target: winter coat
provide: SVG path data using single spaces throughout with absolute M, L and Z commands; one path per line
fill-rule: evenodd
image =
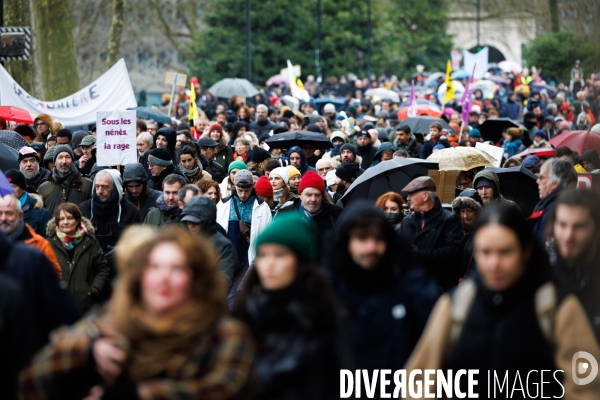
M 388 150 L 389 151 L 395 152 L 396 150 L 393 144 L 388 142 L 385 142 L 380 145 L 375 154 L 371 166 L 375 166 L 379 164 L 384 151 Z
M 52 215 L 57 207 L 65 202 L 69 202 L 78 205 L 91 198 L 92 193 L 93 183 L 90 179 L 83 177 L 77 172 L 77 176 L 71 183 L 67 183 L 64 187 L 54 182 L 52 173 L 48 178 L 48 180 L 39 186 L 38 192 L 42 197 L 46 208 Z
M 275 128 L 275 124 L 267 118 L 266 121 L 262 122 L 257 120 L 257 121 L 250 123 L 250 128 L 249 130 L 254 133 L 259 137 L 264 134 L 268 134 L 269 132 Z
M 558 187 L 553 190 L 544 198 L 537 203 L 532 214 L 529 218 L 529 221 L 534 235 L 543 246 L 549 239 L 550 233 L 546 231 L 551 214 L 552 215 L 558 195 L 563 188 Z
M 36 194 L 28 194 L 28 197 L 22 206 L 22 210 L 24 214 L 24 219 L 25 223 L 31 226 L 38 235 L 45 236 L 46 232 L 46 227 L 52 216 L 43 206 L 43 201 L 42 197 Z
M 288 153 L 288 157 L 291 153 L 297 153 L 300 155 L 301 161 L 301 166 L 302 167 L 298 168 L 301 173 L 302 177 L 308 171 L 310 171 L 317 172 L 315 168 L 309 166 L 303 151 L 302 150 L 299 146 L 294 146 L 289 149 Z
M 179 222 L 181 211 L 177 206 L 167 212 L 162 212 L 158 207 L 160 203 L 164 204 L 163 194 L 157 199 L 157 208 L 151 209 L 142 223 L 157 227 L 164 227 L 166 224 L 177 223 Z
M 214 161 L 221 165 L 226 172 L 230 164 L 234 161 L 233 154 L 233 150 L 230 146 L 226 145 L 220 145 L 217 147 L 217 151 L 214 157 Z
M 529 393 L 536 393 L 540 375 L 524 380 L 532 370 L 563 370 L 564 374 L 556 375 L 564 387 L 564 398 L 583 399 L 597 399 L 600 392 L 600 380 L 596 379 L 588 385 L 576 385 L 573 380 L 575 363 L 572 358 L 579 351 L 586 351 L 596 358 L 600 357 L 600 351 L 581 305 L 574 295 L 564 296 L 550 277 L 550 268 L 540 246 L 536 246 L 532 260 L 520 280 L 506 291 L 496 292 L 488 290 L 477 275 L 463 282 L 453 294 L 445 294 L 437 303 L 417 347 L 406 365 L 408 376 L 414 369 L 471 370 L 477 368 L 480 372 L 475 392 L 484 398 L 492 384 L 487 382 L 487 371 L 494 370 L 500 378 L 508 372 L 509 389 L 515 381 L 518 372 Z M 553 378 L 549 377 L 544 385 L 544 396 L 562 397 L 563 390 Z M 502 398 L 509 398 L 508 392 L 503 392 Z M 466 388 L 464 379 L 461 390 Z M 435 384 L 430 392 L 435 393 Z
M 481 178 L 485 178 L 495 183 L 494 192 L 494 203 L 505 204 L 510 205 L 516 207 L 520 210 L 518 206 L 514 201 L 506 199 L 502 194 L 500 188 L 500 182 L 497 174 L 495 172 L 485 169 L 475 175 L 473 182 L 473 187 L 476 187 L 477 180 Z
M 511 102 L 509 99 L 508 101 L 504 103 L 504 107 L 506 114 L 507 117 L 514 121 L 519 121 L 521 116 L 522 109 L 522 105 L 518 102 Z
M 600 344 L 600 303 L 597 298 L 600 292 L 600 272 L 598 268 L 600 265 L 600 246 L 598 243 L 593 249 L 597 252 L 587 264 L 574 267 L 569 267 L 561 256 L 557 255 L 555 262 L 554 268 L 560 282 L 566 286 L 569 292 L 574 294 L 579 300 L 584 309 L 590 323 L 595 334 L 596 339 Z
M 341 155 L 336 155 L 330 159 L 334 168 L 336 169 L 341 167 L 342 165 L 341 159 Z M 358 167 L 360 171 L 364 171 L 364 170 L 360 168 L 363 166 L 363 158 L 357 155 L 354 162 Z
M 397 150 L 403 150 L 401 149 L 407 150 L 411 158 L 420 158 L 422 144 L 416 141 L 416 138 L 414 134 L 412 134 L 408 144 L 404 145 L 398 142 L 397 136 L 393 143 L 396 147 Z
M 219 182 L 223 180 L 227 175 L 226 170 L 218 163 L 214 159 L 209 161 L 201 154 L 198 155 L 199 159 L 202 165 L 204 171 L 211 175 L 213 181 Z
M 244 283 L 244 294 L 239 296 L 234 315 L 249 326 L 257 343 L 257 351 L 253 365 L 256 378 L 256 399 L 269 400 L 327 400 L 339 397 L 339 388 L 331 383 L 339 381 L 339 369 L 354 369 L 353 350 L 350 343 L 343 313 L 335 301 L 330 286 L 313 270 L 309 270 L 289 287 L 275 292 L 267 291 L 262 288 L 255 271 L 249 271 L 247 275 L 248 280 Z
M 31 226 L 25 223 L 23 231 L 16 239 L 15 237 L 15 242 L 22 242 L 32 247 L 37 249 L 45 255 L 50 263 L 53 267 L 56 272 L 58 277 L 62 280 L 62 270 L 59 264 L 53 249 L 47 240 L 42 236 L 36 233 Z
M 148 179 L 145 171 L 143 165 L 139 163 L 131 164 L 126 166 L 123 175 L 123 184 L 125 194 L 124 197 L 129 201 L 136 206 L 140 214 L 140 219 L 143 221 L 150 210 L 156 206 L 156 200 L 162 195 L 162 191 L 154 190 L 147 187 L 147 183 Z M 128 182 L 141 182 L 145 187 L 141 195 L 137 199 L 130 195 L 126 187 Z
M 272 222 L 272 217 L 270 209 L 267 203 L 260 199 L 256 195 L 252 211 L 252 217 L 250 233 L 250 241 L 248 251 L 248 261 L 251 265 L 255 257 L 255 244 L 257 236 Z M 229 227 L 230 209 L 231 196 L 224 198 L 217 204 L 217 223 L 227 232 Z
M 56 272 L 46 257 L 40 252 L 23 243 L 12 243 L 0 230 L 0 272 L 16 281 L 22 291 L 28 312 L 31 317 L 30 339 L 24 341 L 27 346 L 27 361 L 38 350 L 48 342 L 50 332 L 63 325 L 71 325 L 81 318 L 81 313 L 69 292 L 62 287 Z
M 30 354 L 27 354 L 28 340 L 31 329 L 29 325 L 30 315 L 27 310 L 23 293 L 17 282 L 9 277 L 5 274 L 0 274 L 0 379 L 0 387 L 2 387 L 2 398 L 9 400 L 17 400 L 17 391 L 18 371 L 28 364 Z
M 83 202 L 80 206 L 81 213 L 85 218 L 89 219 L 94 227 L 95 232 L 95 236 L 99 243 L 104 253 L 106 253 L 115 247 L 123 231 L 129 226 L 135 224 L 139 224 L 142 222 L 140 214 L 135 205 L 123 198 L 119 203 L 120 207 L 116 205 L 110 216 L 105 216 L 101 218 L 97 216 L 92 216 L 92 199 Z
M 426 324 L 428 318 L 440 294 L 438 287 L 424 269 L 416 268 L 401 272 L 395 265 L 393 273 L 387 283 L 375 292 L 368 292 L 353 288 L 344 278 L 334 277 L 334 288 L 349 314 L 349 320 L 358 366 L 362 369 L 401 369 L 416 345 Z
M 170 165 L 159 175 L 155 177 L 151 177 L 148 181 L 148 188 L 163 192 L 162 191 L 162 184 L 164 180 L 168 175 L 173 174 L 179 175 L 183 177 L 186 183 L 190 183 L 187 178 L 180 169 L 178 165 Z
M 335 233 L 337 220 L 342 213 L 343 209 L 337 205 L 331 204 L 323 200 L 321 210 L 317 215 L 313 216 L 312 220 L 317 227 L 315 240 L 317 247 L 317 260 L 325 260 L 327 253 L 327 245 L 331 234 Z M 296 198 L 293 202 L 288 202 L 284 205 L 281 208 L 275 217 L 276 218 L 279 213 L 292 212 L 299 212 L 304 213 L 300 209 L 301 202 L 300 198 Z
M 410 259 L 409 264 L 424 267 L 436 281 L 439 286 L 445 291 L 456 285 L 460 276 L 460 264 L 464 249 L 464 240 L 459 217 L 450 211 L 442 209 L 440 199 L 436 198 L 434 208 L 425 213 L 426 222 L 424 228 L 421 230 L 422 214 L 416 212 L 404 218 L 400 226 L 399 241 L 405 241 L 411 244 L 409 252 L 406 256 Z
M 420 158 L 422 159 L 426 159 L 431 155 L 433 151 L 433 147 L 438 144 L 442 144 L 445 148 L 449 148 L 450 144 L 448 140 L 439 140 L 435 142 L 430 140 L 424 142 L 421 148 L 420 153 Z
M 92 292 L 91 287 L 96 288 L 101 295 L 109 280 L 110 272 L 108 265 L 99 242 L 94 236 L 94 228 L 91 222 L 86 218 L 82 219 L 87 229 L 87 233 L 80 243 L 74 248 L 72 258 L 69 253 L 63 246 L 60 240 L 56 235 L 56 222 L 54 218 L 48 223 L 47 234 L 62 269 L 63 282 L 67 284 L 69 291 L 73 296 L 80 308 L 84 314 L 94 304 L 98 296 Z
M 51 174 L 51 171 L 45 168 L 40 163 L 39 168 L 39 174 L 31 179 L 26 179 L 27 185 L 26 183 L 26 188 L 27 192 L 32 193 L 37 193 L 39 187 L 42 183 L 46 182 Z
M 363 147 L 356 145 L 357 155 L 358 156 L 362 157 L 362 167 L 366 170 L 367 168 L 371 167 L 376 153 L 377 153 L 377 149 L 374 145 L 370 144 Z
M 133 383 L 121 383 L 121 393 L 111 388 L 113 395 L 109 397 L 105 391 L 105 398 L 120 399 L 246 399 L 251 398 L 248 382 L 254 354 L 254 345 L 246 328 L 239 322 L 230 317 L 224 316 L 216 325 L 198 339 L 188 351 L 183 352 L 175 365 L 169 365 L 169 376 L 157 376 L 145 381 Z M 80 399 L 86 397 L 93 385 L 106 385 L 96 371 L 92 348 L 95 339 L 94 334 L 98 329 L 93 319 L 87 318 L 72 327 L 57 332 L 50 344 L 34 358 L 30 366 L 20 374 L 20 395 L 22 400 L 65 399 Z

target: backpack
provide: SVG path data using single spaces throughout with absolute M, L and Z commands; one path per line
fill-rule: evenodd
M 469 314 L 471 307 L 476 296 L 477 290 L 475 283 L 472 279 L 466 279 L 455 291 L 451 298 L 451 323 L 449 353 L 460 337 L 466 320 Z M 534 297 L 534 303 L 538 324 L 544 337 L 551 347 L 554 347 L 554 322 L 557 304 L 557 295 L 556 288 L 553 282 L 547 282 L 538 288 Z

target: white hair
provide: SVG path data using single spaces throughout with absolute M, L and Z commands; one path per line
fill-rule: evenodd
M 136 144 L 137 143 L 142 140 L 145 140 L 149 147 L 152 147 L 154 143 L 153 138 L 153 136 L 148 132 L 143 132 L 139 134 L 136 140 Z
M 257 112 L 259 110 L 264 110 L 264 111 L 268 112 L 268 108 L 267 106 L 263 104 L 259 104 L 256 108 Z
M 318 169 L 318 165 L 320 164 L 327 163 L 331 168 L 335 168 L 334 167 L 330 159 L 320 159 L 316 162 L 316 166 Z

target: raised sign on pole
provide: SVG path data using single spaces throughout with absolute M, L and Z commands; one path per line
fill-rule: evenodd
M 111 166 L 124 165 L 138 162 L 137 158 L 136 137 L 136 110 L 127 110 L 125 111 L 103 111 L 97 112 L 97 120 L 96 124 L 97 134 L 97 166 Z

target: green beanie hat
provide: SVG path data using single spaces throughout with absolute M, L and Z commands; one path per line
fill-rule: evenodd
M 257 250 L 262 244 L 276 244 L 286 247 L 296 255 L 299 260 L 305 261 L 311 263 L 316 261 L 316 250 L 314 240 L 316 233 L 313 221 L 303 217 L 299 211 L 290 211 L 288 212 L 279 213 L 272 223 L 259 235 L 256 241 L 256 246 Z
M 230 174 L 233 169 L 247 170 L 245 169 L 247 169 L 246 165 L 241 157 L 237 157 L 239 158 L 237 159 L 231 163 L 230 164 L 228 168 L 228 174 Z

